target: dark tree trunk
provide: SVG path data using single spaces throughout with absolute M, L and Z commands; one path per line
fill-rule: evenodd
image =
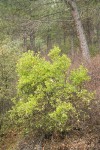
M 27 35 L 25 31 L 23 38 L 24 50 L 26 53 L 27 49 Z
M 48 28 L 47 39 L 47 48 L 46 53 L 47 55 L 49 51 L 52 47 L 51 39 L 50 30 Z
M 35 51 L 36 53 L 35 44 L 35 32 L 33 30 L 30 34 L 30 49 Z
M 63 36 L 64 46 L 66 46 L 66 32 L 64 32 Z

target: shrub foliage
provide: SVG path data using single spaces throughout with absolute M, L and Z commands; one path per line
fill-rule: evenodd
M 50 52 L 48 56 L 49 56 L 49 61 L 44 60 L 46 59 L 40 57 L 40 54 L 33 54 L 33 52 L 24 53 L 22 57 L 19 61 L 17 65 L 17 71 L 19 76 L 18 87 L 18 97 L 20 98 L 19 102 L 18 100 L 14 101 L 15 104 L 10 112 L 10 116 L 13 121 L 18 125 L 22 125 L 27 129 L 31 129 L 40 130 L 44 132 L 57 131 L 63 131 L 71 129 L 75 124 L 80 121 L 80 118 L 85 118 L 86 114 L 86 110 L 89 106 L 89 102 L 93 99 L 93 93 L 90 93 L 84 86 L 84 82 L 89 80 L 90 79 L 88 75 L 87 69 L 82 66 L 81 65 L 78 69 L 72 70 L 70 70 L 71 62 L 69 58 L 64 54 L 61 55 L 61 51 L 58 47 L 54 47 Z

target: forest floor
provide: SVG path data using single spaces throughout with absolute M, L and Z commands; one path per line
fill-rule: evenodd
M 100 136 L 99 134 L 100 132 L 94 133 L 93 132 L 87 133 L 79 131 L 72 131 L 71 133 L 65 134 L 67 135 L 63 137 L 55 135 L 55 136 L 50 138 L 50 136 L 48 139 L 44 139 L 43 142 L 41 150 L 100 150 Z M 14 133 L 12 132 L 9 134 L 4 138 L 3 139 L 0 145 L 0 150 L 40 150 L 38 141 L 36 145 L 33 135 L 29 135 L 23 138 L 22 137 L 20 134 Z

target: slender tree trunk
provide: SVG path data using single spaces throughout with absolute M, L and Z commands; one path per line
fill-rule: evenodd
M 34 31 L 30 33 L 30 46 L 31 50 L 37 51 L 35 49 L 35 32 Z
M 78 10 L 76 3 L 76 1 L 74 0 L 65 0 L 66 4 L 69 4 L 70 7 L 72 12 L 73 19 L 74 19 L 77 31 L 77 34 L 80 42 L 80 46 L 82 51 L 82 55 L 85 61 L 90 62 L 90 55 L 88 46 L 86 38 L 84 32 L 82 24 Z
M 73 34 L 70 35 L 71 45 L 71 51 L 72 61 L 74 58 L 74 38 Z
M 48 28 L 47 39 L 47 48 L 46 53 L 47 55 L 49 51 L 52 47 L 51 39 L 50 30 Z
M 24 50 L 26 53 L 27 49 L 27 35 L 25 31 L 23 38 Z
M 64 46 L 66 46 L 66 32 L 63 33 L 63 38 Z

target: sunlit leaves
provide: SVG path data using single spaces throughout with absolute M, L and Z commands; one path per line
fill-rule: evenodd
M 93 94 L 84 89 L 83 85 L 82 85 L 84 82 L 89 80 L 89 76 L 87 74 L 87 70 L 82 66 L 75 70 L 70 71 L 69 68 L 71 64 L 70 60 L 67 56 L 63 54 L 61 56 L 61 50 L 57 47 L 53 47 L 55 48 L 51 50 L 49 54 L 49 60 L 51 61 L 47 61 L 38 54 L 34 54 L 31 52 L 25 53 L 19 61 L 17 65 L 17 71 L 19 76 L 18 89 L 18 94 L 20 98 L 20 101 L 16 103 L 12 110 L 11 111 L 11 118 L 18 117 L 16 121 L 23 124 L 27 129 L 27 123 L 30 122 L 32 128 L 38 129 L 40 128 L 46 132 L 56 130 L 61 131 L 66 130 L 70 128 L 71 124 L 69 124 L 71 118 L 77 121 L 78 117 L 82 111 L 81 109 L 84 109 L 89 103 L 93 98 Z

